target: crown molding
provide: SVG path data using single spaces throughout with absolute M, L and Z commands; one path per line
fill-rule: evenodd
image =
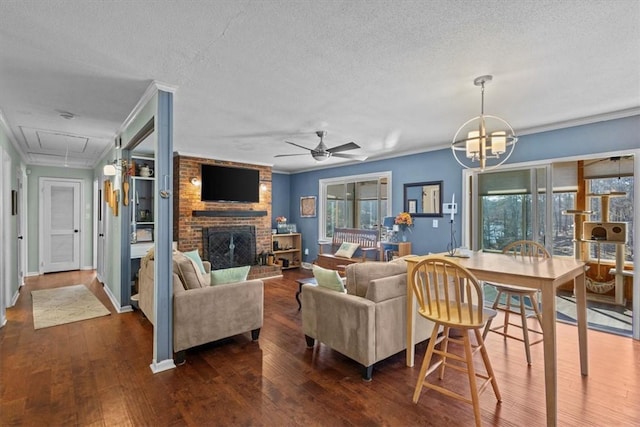
M 153 96 L 157 94 L 157 92 L 162 91 L 171 93 L 175 93 L 178 87 L 176 86 L 154 80 L 149 85 L 136 105 L 129 114 L 114 136 L 115 138 L 122 134 L 126 128 L 130 125 L 135 118 L 146 105 Z
M 521 129 L 515 133 L 519 136 L 540 133 L 579 126 L 591 124 L 600 122 L 613 120 L 640 115 L 640 106 L 626 109 L 605 113 L 562 121 Z
M 24 164 L 28 164 L 26 155 L 18 143 L 14 133 L 10 127 L 2 110 L 0 108 L 0 124 L 12 145 L 20 157 L 20 159 Z

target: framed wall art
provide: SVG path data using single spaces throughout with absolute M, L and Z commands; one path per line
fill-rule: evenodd
M 316 196 L 306 196 L 300 198 L 300 217 L 316 217 Z

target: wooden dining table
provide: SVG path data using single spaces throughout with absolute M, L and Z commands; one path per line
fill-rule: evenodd
M 481 281 L 510 284 L 541 290 L 542 296 L 542 317 L 546 406 L 547 426 L 557 426 L 557 362 L 556 319 L 556 289 L 560 285 L 573 281 L 577 307 L 577 324 L 581 375 L 588 376 L 588 358 L 585 274 L 585 263 L 571 258 L 524 259 L 498 253 L 474 252 L 468 257 L 447 257 L 447 259 L 457 262 L 469 270 Z M 423 256 L 405 257 L 408 267 L 407 290 L 407 340 L 406 363 L 409 367 L 414 366 L 415 346 L 415 338 L 414 321 L 416 314 L 413 291 L 413 268 L 417 263 L 426 258 L 436 256 L 443 256 L 443 253 Z

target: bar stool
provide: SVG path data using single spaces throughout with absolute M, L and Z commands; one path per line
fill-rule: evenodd
M 487 336 L 488 332 L 493 332 L 501 335 L 505 338 L 511 338 L 524 343 L 526 355 L 527 364 L 531 366 L 531 359 L 530 346 L 542 342 L 542 337 L 534 341 L 530 340 L 530 333 L 542 335 L 542 317 L 537 296 L 539 290 L 505 284 L 488 283 L 496 288 L 497 294 L 492 306 L 493 309 L 504 313 L 504 321 L 502 325 L 491 328 L 492 319 L 488 321 L 483 333 L 483 339 Z M 522 259 L 545 259 L 551 256 L 544 246 L 534 241 L 520 240 L 509 244 L 503 249 L 503 253 Z M 540 330 L 530 329 L 527 322 L 529 317 L 536 317 Z M 508 330 L 510 326 L 522 329 L 522 337 L 510 334 Z M 532 307 L 533 314 L 528 314 L 524 298 L 528 298 Z M 510 313 L 520 317 L 520 323 L 510 322 Z M 504 294 L 504 302 L 500 302 Z
M 492 386 L 497 402 L 502 401 L 498 386 L 480 330 L 495 312 L 484 307 L 482 286 L 471 272 L 458 264 L 443 257 L 426 258 L 413 267 L 413 291 L 418 302 L 418 313 L 435 324 L 420 371 L 412 401 L 417 404 L 423 387 L 430 388 L 447 396 L 472 404 L 477 427 L 481 425 L 481 418 L 479 402 L 479 395 L 488 385 Z M 427 381 L 427 377 L 435 370 L 439 370 L 439 379 L 443 380 L 446 367 L 468 374 L 470 398 L 455 391 L 443 387 L 441 382 L 437 384 Z M 477 371 L 473 362 L 473 354 L 480 352 L 486 373 Z M 453 353 L 449 347 L 449 341 L 464 346 L 464 355 Z M 430 367 L 430 361 L 435 354 L 441 359 Z M 456 329 L 462 336 L 450 334 L 450 329 Z M 471 343 L 470 336 L 473 332 L 476 344 Z M 442 344 L 439 349 L 434 348 L 440 341 Z M 438 333 L 442 328 L 443 334 L 438 339 Z M 481 384 L 477 384 L 477 377 L 483 380 Z

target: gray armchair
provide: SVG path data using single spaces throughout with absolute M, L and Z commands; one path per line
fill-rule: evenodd
M 373 364 L 406 349 L 406 263 L 401 259 L 389 263 L 375 262 L 352 264 L 346 267 L 346 294 L 319 286 L 309 285 L 302 285 L 302 325 L 308 347 L 313 347 L 316 340 L 326 345 L 363 365 L 363 378 L 368 381 L 372 379 Z M 416 342 L 421 342 L 429 337 L 433 328 L 433 323 L 420 317 L 416 321 Z
M 209 286 L 210 263 L 203 263 L 207 272 L 204 276 L 193 269 L 192 263 L 177 251 L 173 257 L 173 343 L 176 363 L 184 362 L 185 350 L 193 347 L 251 331 L 252 340 L 257 340 L 263 323 L 263 282 L 259 280 L 249 280 L 241 282 Z M 139 273 L 139 298 L 140 308 L 151 323 L 155 322 L 153 307 L 154 285 L 154 260 L 145 258 L 142 261 Z

